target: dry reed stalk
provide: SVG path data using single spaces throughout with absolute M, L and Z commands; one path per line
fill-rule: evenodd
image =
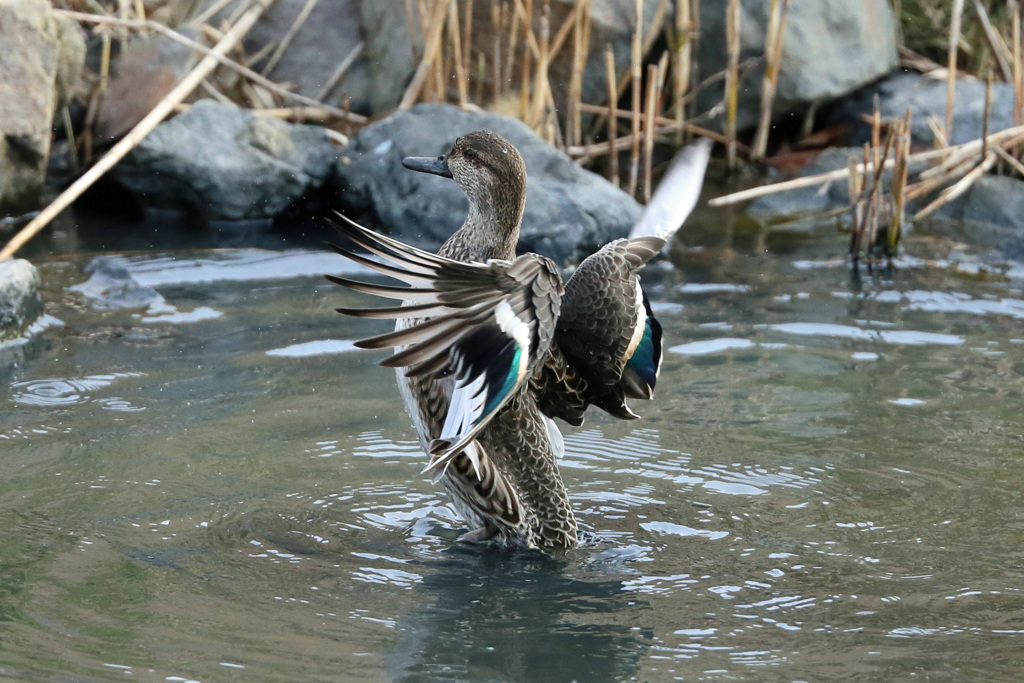
M 901 238 L 905 217 L 907 202 L 907 197 L 906 193 L 909 181 L 909 159 L 912 139 L 911 130 L 911 113 L 908 109 L 904 119 L 899 124 L 895 161 L 895 170 L 892 188 L 892 193 L 895 206 L 888 234 L 888 250 L 890 257 L 895 254 Z
M 121 24 L 130 28 L 150 28 L 181 44 L 206 56 L 213 56 L 223 66 L 232 70 L 249 79 L 254 83 L 279 96 L 307 106 L 322 107 L 336 116 L 357 124 L 364 124 L 369 120 L 364 116 L 344 111 L 335 107 L 323 104 L 317 100 L 285 89 L 249 68 L 224 55 L 216 53 L 213 49 L 199 43 L 176 31 L 151 20 L 144 22 L 129 20 L 125 21 L 112 17 L 108 17 L 63 10 L 53 10 L 58 13 L 81 22 L 104 24 Z M 223 40 L 224 34 L 216 33 L 220 36 L 219 40 Z
M 1013 58 L 1003 40 L 992 24 L 988 13 L 981 0 L 973 0 L 974 6 L 991 51 L 998 65 L 1004 80 L 1009 83 L 1013 82 L 1013 71 L 1009 61 Z
M 609 168 L 610 180 L 619 188 L 621 180 L 619 170 L 619 161 L 616 149 L 618 126 L 616 111 L 616 92 L 617 88 L 614 58 L 614 52 L 611 44 L 606 44 L 605 59 L 608 105 L 607 109 L 608 113 Z
M 983 161 L 956 183 L 943 191 L 937 199 L 921 210 L 914 217 L 915 221 L 924 218 L 967 191 L 980 177 L 992 169 L 1000 157 L 993 152 L 988 155 Z
M 213 49 L 214 54 L 205 57 L 138 124 L 106 153 L 97 163 L 65 190 L 9 241 L 0 253 L 0 261 L 9 258 L 134 148 L 188 96 L 220 63 L 215 55 L 224 55 L 243 38 L 274 0 L 257 0 Z
M 433 65 L 440 51 L 441 35 L 444 24 L 444 14 L 447 10 L 448 0 L 436 0 L 432 9 L 430 18 L 426 23 L 427 34 L 425 42 L 424 53 L 399 105 L 399 109 L 408 109 L 417 100 L 423 88 L 427 78 L 433 70 Z
M 736 148 L 739 82 L 740 27 L 740 0 L 729 0 L 726 23 L 726 36 L 728 59 L 726 83 L 726 97 L 727 107 L 726 134 L 729 141 L 727 145 L 727 162 L 729 170 L 735 170 L 737 161 L 737 152 Z
M 568 147 L 565 151 L 568 155 L 580 162 L 584 162 L 595 157 L 606 156 L 612 152 L 613 148 L 609 141 L 605 141 L 576 147 Z M 687 133 L 708 138 L 724 144 L 724 137 L 720 134 L 686 122 L 683 127 Z M 676 135 L 678 129 L 673 119 L 668 125 L 658 126 L 655 130 L 656 138 Z M 614 147 L 614 151 L 622 152 L 630 149 L 632 145 L 631 135 L 618 137 Z
M 1012 67 L 1014 91 L 1014 110 L 1013 119 L 1015 127 L 1024 124 L 1024 50 L 1022 46 L 1021 17 L 1020 6 L 1015 0 L 1010 2 L 1011 14 L 1011 26 L 1013 63 Z
M 468 103 L 468 85 L 466 73 L 464 66 L 460 33 L 457 0 L 450 0 L 448 18 L 448 33 L 451 44 L 459 106 L 464 109 Z
M 959 52 L 959 45 L 961 38 L 961 31 L 964 0 L 953 0 L 948 52 L 947 99 L 946 108 L 945 131 L 947 141 L 953 139 L 955 87 L 958 70 L 957 65 L 957 59 Z
M 516 55 L 517 51 L 520 47 L 525 52 L 528 48 L 519 44 L 517 40 L 519 29 L 520 14 L 513 9 L 511 13 L 511 24 L 508 32 L 509 38 L 509 47 L 508 54 L 504 68 L 503 83 L 506 84 L 511 82 L 513 75 Z
M 492 105 L 497 105 L 502 93 L 504 84 L 501 79 L 502 67 L 502 55 L 501 40 L 503 21 L 503 11 L 501 3 L 493 3 L 491 7 L 491 15 L 493 39 L 492 50 Z
M 863 182 L 858 164 L 854 156 L 850 155 L 848 162 L 848 183 L 851 206 L 852 222 L 850 236 L 849 254 L 856 261 L 859 257 L 862 216 L 864 205 L 860 198 L 863 191 Z
M 635 197 L 637 188 L 639 164 L 641 132 L 641 98 L 642 60 L 643 0 L 636 0 L 635 5 L 636 24 L 631 43 L 631 69 L 630 73 L 632 81 L 632 123 L 631 132 L 632 148 L 631 153 L 628 186 L 627 190 L 630 195 Z
M 993 76 L 991 70 L 987 75 L 985 97 L 983 115 L 983 131 L 982 138 L 983 144 L 981 154 L 983 158 L 987 156 L 988 148 L 987 141 L 989 134 L 992 100 Z
M 653 156 L 654 144 L 656 108 L 656 91 L 659 74 L 658 65 L 648 65 L 647 74 L 648 79 L 645 103 L 645 113 L 643 125 L 643 147 L 642 151 L 643 169 L 643 197 L 645 203 L 650 201 L 652 189 Z
M 614 108 L 603 105 L 593 105 L 581 102 L 580 108 L 582 112 L 612 116 L 622 119 L 632 119 L 632 111 Z M 684 123 L 683 127 L 687 133 L 711 139 L 724 145 L 728 141 L 724 135 L 691 123 Z M 673 117 L 655 116 L 655 122 L 659 127 L 658 134 L 668 129 L 675 131 L 678 125 Z M 741 143 L 736 144 L 741 151 L 746 152 L 750 150 Z M 599 148 L 607 143 L 597 143 L 588 147 Z M 619 141 L 627 139 L 621 137 Z
M 315 8 L 319 0 L 307 0 L 297 16 L 279 43 L 277 48 L 260 73 L 265 76 L 269 75 L 282 57 L 296 35 L 308 19 L 311 13 Z
M 471 64 L 472 60 L 471 56 L 472 44 L 473 18 L 473 0 L 466 0 L 464 9 L 463 22 L 463 43 L 462 47 L 463 61 L 463 70 L 467 75 L 471 73 Z
M 752 188 L 713 199 L 708 202 L 709 206 L 716 207 L 726 206 L 790 190 L 816 186 L 845 179 L 849 172 L 847 168 L 838 170 Z M 956 155 L 976 156 L 981 147 L 981 140 L 974 140 L 952 148 L 922 152 L 908 156 L 908 163 L 916 163 L 946 158 Z M 991 134 L 988 141 L 989 145 L 1012 142 L 1017 142 L 1024 134 L 1024 126 L 1018 126 Z M 889 162 L 885 166 L 892 167 L 895 162 Z
M 753 145 L 753 158 L 762 160 L 766 156 L 769 132 L 774 101 L 780 74 L 782 51 L 787 20 L 791 0 L 771 0 L 770 16 L 766 39 L 765 51 L 766 65 L 762 86 L 760 118 Z
M 690 85 L 692 52 L 691 30 L 692 32 L 690 5 L 690 0 L 679 0 L 676 4 L 676 18 L 675 29 L 676 41 L 673 59 L 673 87 L 675 119 L 680 128 L 680 137 L 682 133 L 682 125 L 685 119 L 685 110 L 684 99 Z M 677 143 L 682 144 L 681 136 Z
M 1024 177 L 1024 164 L 1019 160 L 1014 157 L 1001 147 L 996 145 L 992 150 L 1001 157 L 1005 161 L 1012 166 L 1017 173 Z
M 207 22 L 222 11 L 235 0 L 217 0 L 198 15 L 191 21 L 196 25 L 201 25 Z
M 579 107 L 582 96 L 582 80 L 589 48 L 589 32 L 590 0 L 579 0 L 576 10 L 574 25 L 574 38 L 572 68 L 568 93 L 567 132 L 567 142 L 571 145 L 580 145 L 582 141 L 581 114 Z
M 527 43 L 531 45 L 531 50 L 523 50 L 523 62 L 521 72 L 521 81 L 520 100 L 521 118 L 526 119 L 530 100 L 529 95 L 529 87 L 533 55 L 539 55 L 539 46 L 533 28 L 533 0 L 526 0 L 525 8 L 521 0 L 515 0 L 517 9 L 522 7 L 523 11 L 522 19 L 524 34 Z
M 348 70 L 365 48 L 365 43 L 361 41 L 344 57 L 342 61 L 331 75 L 314 99 L 320 103 L 327 98 L 338 85 Z
M 540 21 L 540 51 L 532 85 L 533 97 L 526 123 L 535 129 L 548 122 L 547 107 L 550 92 L 549 75 L 550 21 L 550 6 L 549 1 L 545 0 L 542 10 Z M 545 136 L 548 142 L 553 142 L 552 137 Z

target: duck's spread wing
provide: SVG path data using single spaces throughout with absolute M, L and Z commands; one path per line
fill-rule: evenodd
M 348 315 L 376 318 L 413 319 L 404 329 L 355 342 L 361 348 L 401 347 L 396 353 L 380 363 L 385 366 L 406 367 L 408 376 L 454 376 L 455 386 L 440 437 L 430 445 L 431 461 L 427 468 L 441 472 L 536 371 L 551 346 L 564 288 L 558 271 L 550 259 L 530 253 L 511 261 L 491 261 L 485 264 L 459 262 L 425 252 L 369 230 L 345 219 L 337 228 L 354 243 L 381 258 L 382 262 L 335 245 L 336 251 L 369 268 L 404 282 L 408 287 L 375 284 L 328 276 L 331 281 L 354 290 L 400 301 L 403 305 L 385 308 L 337 309 Z
M 556 344 L 532 380 L 539 407 L 551 417 L 559 417 L 573 424 L 581 424 L 586 406 L 593 404 L 620 418 L 633 419 L 637 417 L 626 404 L 626 397 L 651 399 L 656 384 L 662 358 L 662 332 L 640 285 L 638 272 L 664 245 L 664 240 L 654 235 L 613 241 L 583 261 L 567 283 L 555 336 Z

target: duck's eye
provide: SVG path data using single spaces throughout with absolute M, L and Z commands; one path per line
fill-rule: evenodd
M 467 149 L 463 151 L 463 156 L 468 159 L 476 159 L 477 155 L 473 149 Z

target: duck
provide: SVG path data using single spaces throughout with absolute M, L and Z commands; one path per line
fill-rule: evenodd
M 354 342 L 360 348 L 394 350 L 380 365 L 395 368 L 399 391 L 428 460 L 425 470 L 445 489 L 455 510 L 469 527 L 457 541 L 517 548 L 567 549 L 580 545 L 581 531 L 557 464 L 565 445 L 556 419 L 580 427 L 590 405 L 626 421 L 639 419 L 627 401 L 653 398 L 663 359 L 664 335 L 640 282 L 640 270 L 661 251 L 695 204 L 711 144 L 703 140 L 685 150 L 666 177 L 685 176 L 685 191 L 661 187 L 628 238 L 613 240 L 580 262 L 566 282 L 559 267 L 544 255 L 516 252 L 526 203 L 527 170 L 521 153 L 505 137 L 482 129 L 459 137 L 447 153 L 434 157 L 405 157 L 405 168 L 454 180 L 470 201 L 464 224 L 433 254 L 366 228 L 342 216 L 335 226 L 349 245 L 330 245 L 341 255 L 402 284 L 382 284 L 329 275 L 330 282 L 398 305 L 337 309 L 342 315 L 396 320 L 395 330 Z

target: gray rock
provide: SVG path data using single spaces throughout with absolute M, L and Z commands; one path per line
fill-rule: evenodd
M 818 0 L 814 2 L 793 2 L 789 12 L 783 49 L 780 77 L 774 108 L 776 114 L 801 110 L 806 104 L 837 99 L 883 76 L 896 67 L 898 61 L 896 23 L 890 3 L 886 0 Z M 727 2 L 702 3 L 699 66 L 703 77 L 719 72 L 727 65 L 726 27 L 725 18 Z M 741 0 L 741 60 L 763 56 L 770 3 L 760 0 Z M 764 69 L 760 66 L 747 72 L 740 87 L 739 122 L 741 128 L 755 127 L 760 106 L 761 86 Z M 723 99 L 722 89 L 705 90 L 699 101 L 705 110 Z
M 954 236 L 976 247 L 990 248 L 995 251 L 994 257 L 1024 261 L 1024 182 L 1011 177 L 988 175 L 978 179 L 965 194 L 944 206 L 934 215 L 938 218 L 949 219 L 957 222 L 962 229 Z M 942 232 L 941 226 L 933 226 L 935 230 Z
M 356 47 L 362 39 L 360 8 L 363 4 L 373 5 L 377 2 L 362 3 L 357 0 L 332 0 L 317 3 L 306 20 L 294 35 L 286 50 L 267 75 L 274 81 L 289 83 L 294 91 L 310 97 L 318 97 L 337 67 Z M 286 35 L 306 4 L 307 0 L 277 0 L 244 39 L 248 54 L 255 54 L 270 45 L 275 45 Z M 383 79 L 375 72 L 373 81 L 369 79 L 367 59 L 361 57 L 348 69 L 338 85 L 324 101 L 340 106 L 346 96 L 351 98 L 352 107 L 358 111 L 366 111 L 370 100 Z M 257 67 L 267 63 L 272 55 L 268 55 Z M 405 17 L 405 5 L 400 8 L 401 16 Z
M 85 282 L 69 287 L 71 291 L 77 292 L 89 299 L 94 309 L 101 310 L 147 308 L 165 303 L 164 298 L 151 287 L 143 285 L 136 281 L 121 261 L 116 258 L 107 256 L 100 256 L 93 259 L 85 268 L 85 272 L 92 276 Z
M 250 111 L 208 100 L 200 100 L 184 113 L 160 125 L 123 161 L 113 170 L 113 177 L 150 207 L 162 209 L 192 210 L 212 220 L 235 220 L 276 217 L 309 190 L 319 187 L 329 174 L 336 157 L 336 149 L 321 128 L 289 124 L 279 120 L 261 117 Z
M 832 123 L 851 125 L 854 134 L 853 141 L 861 144 L 870 140 L 870 125 L 864 121 L 864 117 L 873 115 L 875 97 L 879 99 L 879 110 L 883 118 L 899 118 L 904 116 L 909 108 L 912 114 L 912 134 L 916 143 L 933 145 L 934 137 L 927 120 L 933 116 L 944 123 L 946 114 L 947 82 L 914 72 L 900 72 L 892 75 L 879 83 L 863 89 L 843 102 L 831 115 Z M 986 83 L 974 80 L 959 80 L 955 87 L 953 144 L 961 144 L 981 137 L 984 129 L 984 108 Z M 994 83 L 990 127 L 993 132 L 1013 126 L 1014 86 L 1004 83 Z
M 14 338 L 22 334 L 38 317 L 43 309 L 43 302 L 39 291 L 40 279 L 36 269 L 28 260 L 18 259 L 0 260 L 0 342 Z
M 337 166 L 343 207 L 355 214 L 372 210 L 389 231 L 401 238 L 435 249 L 457 229 L 466 218 L 467 200 L 457 185 L 449 179 L 410 171 L 402 166 L 402 157 L 439 155 L 448 151 L 457 137 L 475 130 L 490 130 L 507 138 L 524 156 L 527 172 L 526 207 L 519 248 L 544 254 L 558 260 L 583 257 L 614 238 L 624 237 L 640 215 L 640 207 L 630 196 L 599 176 L 584 169 L 533 133 L 524 123 L 496 114 L 476 114 L 445 104 L 420 104 L 408 110 L 400 111 L 359 131 Z
M 81 71 L 85 55 L 84 38 L 72 21 L 54 14 L 48 0 L 4 0 L 0 5 L 0 92 L 0 211 L 18 211 L 35 203 L 44 182 L 51 141 L 51 123 L 58 105 L 67 101 Z

